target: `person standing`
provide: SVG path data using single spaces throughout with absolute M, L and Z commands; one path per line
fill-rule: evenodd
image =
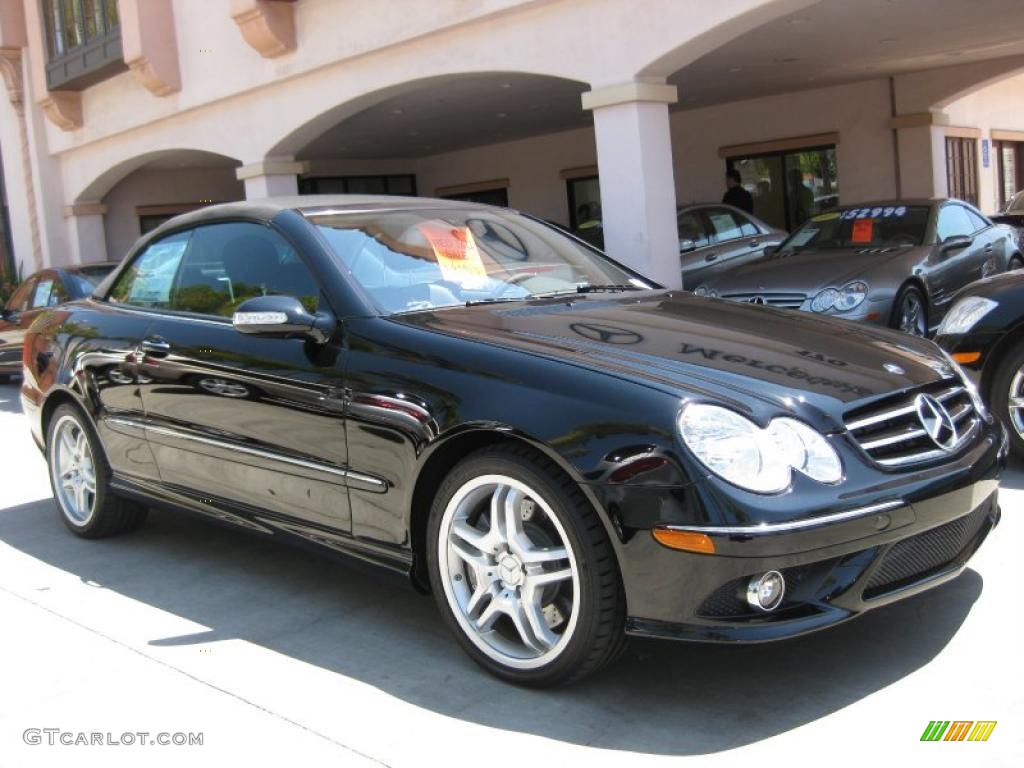
M 725 180 L 727 189 L 722 199 L 722 203 L 733 206 L 747 213 L 753 214 L 753 198 L 750 192 L 742 186 L 740 172 L 734 169 L 731 169 L 726 172 Z

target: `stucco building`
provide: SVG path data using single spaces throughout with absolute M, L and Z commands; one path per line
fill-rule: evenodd
M 792 227 L 804 209 L 899 196 L 961 195 L 990 213 L 1024 181 L 1024 4 L 1016 0 L 318 0 L 0 0 L 0 66 L 7 94 L 0 102 L 4 198 L 3 250 L 28 273 L 44 265 L 121 258 L 139 235 L 169 216 L 208 203 L 285 193 L 354 191 L 470 198 L 506 204 L 570 227 L 600 207 L 608 252 L 667 284 L 679 284 L 676 204 L 721 198 L 725 168 L 735 167 L 755 197 L 755 212 L 778 226 Z

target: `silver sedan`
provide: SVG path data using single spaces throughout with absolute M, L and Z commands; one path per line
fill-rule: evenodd
M 812 217 L 776 249 L 770 249 L 763 258 L 728 271 L 696 287 L 696 294 L 830 315 L 885 325 L 924 337 L 942 319 L 954 294 L 967 284 L 984 277 L 1024 266 L 1024 259 L 1009 227 L 994 223 L 969 204 L 948 198 L 886 201 L 845 207 Z

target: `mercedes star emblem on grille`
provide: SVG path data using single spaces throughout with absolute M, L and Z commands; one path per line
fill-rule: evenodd
M 758 295 L 749 299 L 749 303 L 756 305 L 764 305 L 766 302 L 764 296 Z
M 957 443 L 957 434 L 956 427 L 948 411 L 936 398 L 926 394 L 919 394 L 915 399 L 915 404 L 918 417 L 926 433 L 937 446 L 946 451 L 951 451 Z

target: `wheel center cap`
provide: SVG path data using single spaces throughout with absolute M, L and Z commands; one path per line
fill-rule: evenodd
M 516 556 L 510 554 L 506 554 L 499 560 L 499 570 L 501 579 L 506 586 L 517 586 L 521 584 L 523 580 L 523 569 L 522 564 Z

